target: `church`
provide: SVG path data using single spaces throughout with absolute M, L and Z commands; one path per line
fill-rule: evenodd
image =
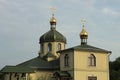
M 81 44 L 79 44 L 70 48 L 66 48 L 66 44 L 67 42 L 66 37 L 56 30 L 57 22 L 53 12 L 51 19 L 50 20 L 50 30 L 42 35 L 41 36 L 39 40 L 40 47 L 40 51 L 38 56 L 32 59 L 16 65 L 10 66 L 6 65 L 5 67 L 0 70 L 0 73 L 2 73 L 2 79 L 0 80 L 109 80 L 109 56 L 111 53 L 111 51 L 110 51 L 92 46 L 87 44 L 88 34 L 85 28 L 84 24 L 85 20 L 82 20 L 82 27 L 81 31 L 79 35 L 81 40 Z

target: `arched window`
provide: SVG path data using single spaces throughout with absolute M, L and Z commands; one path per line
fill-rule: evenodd
M 65 43 L 64 45 L 64 50 L 65 48 Z
M 65 54 L 64 59 L 64 66 L 69 66 L 69 58 L 68 54 Z
M 48 51 L 52 51 L 52 44 L 50 42 L 48 45 Z
M 16 77 L 16 80 L 19 80 L 19 74 L 17 73 L 15 73 L 14 77 Z
M 58 51 L 61 50 L 61 43 L 58 43 L 58 50 L 57 48 Z
M 95 76 L 88 76 L 88 80 L 97 80 L 97 77 Z
M 91 66 L 96 66 L 96 56 L 95 58 L 94 54 L 90 54 L 90 56 L 88 58 L 88 65 Z
M 24 73 L 22 73 L 21 77 L 25 78 L 26 76 L 26 74 Z

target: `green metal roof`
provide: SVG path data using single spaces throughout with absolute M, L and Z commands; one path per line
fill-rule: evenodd
M 5 72 L 12 72 L 25 73 L 29 73 L 33 72 L 37 69 L 42 70 L 59 70 L 60 66 L 59 59 L 53 61 L 49 61 L 49 62 L 45 60 L 38 56 L 38 57 L 32 59 L 22 63 L 15 66 L 5 66 L 0 72 L 4 73 Z
M 57 57 L 54 55 L 50 52 L 49 52 L 44 56 L 44 58 L 53 57 Z
M 66 38 L 60 33 L 56 30 L 54 29 L 49 30 L 47 33 L 46 33 L 41 36 L 40 39 L 40 43 L 47 42 L 52 42 L 56 41 L 57 42 L 62 42 L 66 43 Z
M 1 71 L 2 73 L 7 72 L 13 72 L 26 73 L 30 73 L 35 71 L 31 68 L 29 67 L 24 67 L 12 66 L 5 66 Z
M 21 67 L 20 66 L 24 67 L 24 66 L 36 69 L 43 69 L 41 70 L 46 69 L 59 69 L 60 68 L 59 59 L 51 61 L 47 61 L 42 58 L 38 56 L 38 57 L 32 59 L 17 65 L 17 66 Z
M 69 50 L 76 50 L 83 51 L 96 52 L 101 52 L 110 53 L 112 52 L 104 49 L 103 49 L 92 46 L 88 45 L 79 45 L 77 46 L 63 50 L 57 52 L 61 52 Z

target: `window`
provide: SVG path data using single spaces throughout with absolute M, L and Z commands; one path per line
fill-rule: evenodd
M 97 80 L 97 77 L 95 76 L 90 76 L 89 75 L 88 80 Z
M 65 54 L 64 60 L 64 64 L 65 66 L 69 66 L 69 58 L 68 54 Z
M 65 48 L 65 43 L 64 45 L 64 50 Z
M 18 77 L 16 76 L 19 74 L 15 73 L 14 77 Z
M 58 51 L 61 50 L 61 43 L 58 43 Z
M 48 45 L 48 51 L 52 51 L 52 44 L 50 42 Z
M 96 58 L 93 54 L 89 54 L 91 55 L 88 57 L 88 65 L 91 66 L 96 66 Z
M 15 73 L 14 77 L 16 77 L 16 80 L 19 80 L 19 74 L 17 73 Z
M 26 76 L 26 74 L 24 73 L 22 73 L 21 77 L 25 78 Z

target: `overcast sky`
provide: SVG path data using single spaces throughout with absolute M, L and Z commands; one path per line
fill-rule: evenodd
M 112 51 L 112 55 L 110 57 L 111 60 L 113 60 L 119 56 L 120 56 L 120 0 L 0 0 L 0 68 L 4 67 L 6 65 L 15 65 L 35 57 L 38 56 L 39 46 L 39 37 L 50 29 L 50 26 L 49 21 L 51 17 L 51 12 L 50 8 L 54 5 L 56 9 L 55 14 L 55 16 L 57 20 L 57 30 L 63 34 L 67 39 L 67 48 L 75 46 L 80 44 L 80 41 L 79 34 L 82 28 L 81 19 L 85 17 L 86 21 L 85 28 L 89 35 L 88 40 L 88 44 L 97 47 Z

